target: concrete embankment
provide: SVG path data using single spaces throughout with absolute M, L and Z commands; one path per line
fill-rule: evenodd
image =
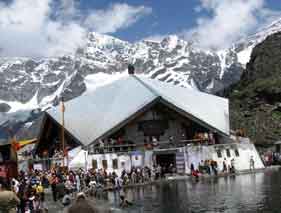
M 182 180 L 191 180 L 195 178 L 190 175 L 169 175 L 171 176 L 166 176 L 165 178 L 153 181 L 142 183 L 131 184 L 125 185 L 122 186 L 122 189 L 127 189 L 131 188 L 157 184 L 167 182 Z M 233 173 L 220 173 L 217 175 L 212 175 L 204 174 L 199 176 L 199 180 L 202 179 L 212 178 L 216 178 L 232 176 L 237 176 L 249 174 L 253 174 L 262 172 L 266 171 L 275 170 L 281 168 L 281 166 L 277 165 L 275 166 L 270 166 L 263 169 L 247 170 L 237 172 Z M 116 190 L 119 188 L 113 187 L 107 187 L 103 190 L 110 191 Z

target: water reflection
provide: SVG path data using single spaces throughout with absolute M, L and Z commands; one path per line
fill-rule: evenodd
M 178 213 L 197 212 L 279 212 L 281 208 L 281 204 L 280 200 L 281 192 L 280 186 L 281 182 L 281 172 L 275 171 L 270 172 L 244 175 L 230 177 L 206 179 L 198 182 L 187 180 L 189 181 L 182 181 L 157 184 L 157 185 L 141 187 L 134 189 L 130 189 L 123 192 L 129 200 L 134 201 L 134 207 L 128 209 L 122 210 L 119 209 L 118 212 L 142 213 L 146 212 L 161 213 L 169 213 L 174 212 Z M 117 210 L 119 207 L 119 196 L 118 192 L 108 194 L 109 204 Z

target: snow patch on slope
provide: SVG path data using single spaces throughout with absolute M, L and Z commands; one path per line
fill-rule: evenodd
M 225 70 L 225 69 L 227 66 L 226 67 L 226 62 L 227 50 L 220 50 L 222 51 L 218 51 L 217 53 L 219 57 L 221 62 L 221 67 L 220 78 L 221 80 L 224 74 Z
M 121 78 L 127 75 L 127 72 L 124 71 L 124 72 L 115 73 L 114 75 L 100 72 L 98 73 L 89 75 L 85 77 L 84 82 L 86 85 L 87 90 L 86 93 L 89 93 L 93 91 L 97 88 L 111 83 L 112 82 Z
M 38 108 L 38 102 L 37 98 L 38 94 L 38 90 L 33 97 L 29 102 L 25 103 L 18 102 L 14 101 L 6 101 L 0 100 L 0 103 L 4 103 L 8 104 L 11 108 L 8 113 L 13 113 L 18 111 L 27 110 L 32 110 Z
M 55 99 L 61 96 L 59 95 L 63 93 L 62 92 L 64 88 L 64 83 L 62 83 L 58 89 L 52 94 L 48 96 L 45 96 L 42 100 L 39 106 L 39 108 L 40 106 L 43 110 L 48 108 L 52 106 Z
M 238 62 L 242 64 L 244 67 L 245 68 L 247 63 L 250 61 L 250 57 L 253 49 L 255 47 L 253 46 L 249 46 L 249 47 L 242 51 L 237 54 L 238 60 Z

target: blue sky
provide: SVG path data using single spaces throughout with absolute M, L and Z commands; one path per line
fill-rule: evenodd
M 215 48 L 219 49 L 226 48 L 234 42 L 254 32 L 260 27 L 281 17 L 281 7 L 280 0 L 118 0 L 114 1 L 104 0 L 0 0 L 0 56 L 28 56 L 43 57 L 57 56 L 74 52 L 77 48 L 84 45 L 89 31 L 112 35 L 124 40 L 135 42 L 144 39 L 160 40 L 171 34 L 175 34 L 187 40 L 195 36 L 199 44 L 204 48 Z
M 89 10 L 89 8 L 99 9 L 103 9 L 115 3 L 125 3 L 129 5 L 138 6 L 143 5 L 146 7 L 152 8 L 152 13 L 142 18 L 137 22 L 129 27 L 125 29 L 120 30 L 111 34 L 125 40 L 134 41 L 154 35 L 158 35 L 175 34 L 180 33 L 186 29 L 190 29 L 196 26 L 197 20 L 199 17 L 211 15 L 208 11 L 203 11 L 199 12 L 194 9 L 200 6 L 201 2 L 198 0 L 140 0 L 120 1 L 100 0 L 96 1 L 92 0 L 80 0 L 80 7 L 84 10 Z M 281 11 L 281 2 L 278 0 L 268 0 L 264 1 L 265 8 L 266 7 L 272 10 Z
M 150 36 L 156 34 L 172 34 L 180 32 L 195 25 L 196 21 L 195 17 L 199 15 L 194 9 L 198 4 L 198 0 L 178 0 L 174 1 L 168 0 L 144 0 L 140 1 L 134 0 L 128 1 L 122 1 L 120 2 L 136 6 L 143 5 L 152 8 L 152 13 L 140 19 L 138 22 L 126 29 L 118 31 L 119 32 L 112 34 L 123 39 L 131 41 L 138 40 L 142 38 Z M 114 3 L 115 1 L 102 0 L 96 1 L 83 0 L 81 1 L 83 8 L 91 7 L 100 9 L 105 8 L 109 5 Z

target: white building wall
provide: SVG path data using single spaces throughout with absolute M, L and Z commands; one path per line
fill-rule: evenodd
M 186 170 L 188 174 L 190 171 L 190 166 L 192 162 L 196 170 L 198 168 L 198 164 L 202 161 L 209 160 L 213 160 L 217 161 L 219 171 L 222 171 L 223 167 L 223 162 L 225 158 L 228 166 L 231 164 L 231 160 L 234 159 L 235 164 L 234 164 L 237 171 L 244 171 L 250 169 L 250 159 L 252 155 L 255 163 L 255 169 L 263 169 L 264 165 L 254 145 L 255 144 L 248 143 L 244 144 L 237 143 L 233 144 L 227 144 L 216 146 L 217 145 L 209 146 L 204 146 L 198 147 L 200 146 L 195 147 L 191 146 L 186 148 L 186 163 L 187 167 Z M 217 153 L 216 148 L 220 148 L 222 157 L 218 157 Z M 230 157 L 227 156 L 226 149 L 230 149 Z M 235 156 L 235 149 L 238 149 L 239 156 Z
M 223 163 L 224 159 L 226 159 L 227 164 L 230 165 L 232 159 L 234 159 L 236 171 L 242 171 L 249 170 L 250 166 L 250 159 L 252 155 L 255 163 L 255 169 L 263 169 L 264 165 L 254 145 L 250 143 L 233 143 L 231 144 L 218 145 L 206 146 L 188 146 L 182 149 L 177 150 L 184 152 L 185 165 L 185 171 L 187 174 L 190 173 L 190 166 L 192 162 L 196 170 L 198 168 L 198 164 L 202 161 L 209 160 L 213 160 L 217 161 L 219 171 L 222 171 Z M 92 168 L 92 160 L 96 160 L 98 169 L 103 169 L 102 160 L 107 160 L 107 166 L 108 164 L 107 172 L 116 172 L 119 176 L 124 169 L 129 172 L 132 167 L 140 167 L 147 166 L 151 168 L 153 167 L 153 150 L 143 152 L 139 152 L 128 154 L 118 155 L 113 153 L 107 154 L 100 154 L 88 155 L 88 169 Z M 113 162 L 114 158 L 118 160 L 118 169 L 113 169 Z M 218 157 L 216 149 L 220 147 L 222 157 Z M 230 149 L 230 157 L 227 156 L 226 149 Z M 239 153 L 239 157 L 235 155 L 235 149 L 237 149 Z
M 88 169 L 92 169 L 92 161 L 95 160 L 97 161 L 97 169 L 103 169 L 103 166 L 102 161 L 105 160 L 107 161 L 107 172 L 111 173 L 114 172 L 119 175 L 121 175 L 121 174 L 124 169 L 128 172 L 130 172 L 132 167 L 142 167 L 144 166 L 144 162 L 145 156 L 143 153 L 139 153 L 131 155 L 127 154 L 118 155 L 114 153 L 114 154 L 109 153 L 107 154 L 97 154 L 89 155 L 88 158 Z M 113 168 L 113 160 L 114 160 L 117 159 L 118 164 L 118 168 L 116 169 Z

